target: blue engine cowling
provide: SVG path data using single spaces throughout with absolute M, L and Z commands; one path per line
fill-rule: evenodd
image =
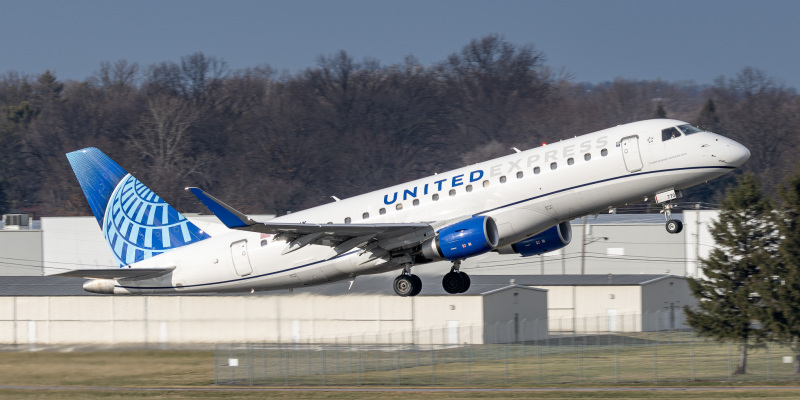
M 497 226 L 493 218 L 486 216 L 479 216 L 470 218 L 448 226 L 439 230 L 434 238 L 422 244 L 423 255 L 427 258 L 433 260 L 443 259 L 452 260 L 464 259 L 491 251 L 498 245 L 499 235 Z
M 564 222 L 552 227 L 539 234 L 497 250 L 502 254 L 517 253 L 524 257 L 538 255 L 563 248 L 571 242 L 572 236 L 571 226 L 569 222 Z

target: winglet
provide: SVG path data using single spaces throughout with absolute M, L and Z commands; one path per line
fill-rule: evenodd
M 232 229 L 239 228 L 255 224 L 256 222 L 245 215 L 209 194 L 196 187 L 188 187 L 186 189 L 196 196 L 224 225 Z

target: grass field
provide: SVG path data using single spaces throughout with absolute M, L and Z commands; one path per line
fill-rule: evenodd
M 46 390 L 40 391 L 18 390 L 0 390 L 0 395 L 4 399 L 12 400 L 21 399 L 135 399 L 139 398 L 156 399 L 307 399 L 373 399 L 378 398 L 387 400 L 424 399 L 436 400 L 441 399 L 519 399 L 536 398 L 559 399 L 738 399 L 797 399 L 800 395 L 800 391 L 792 390 L 721 390 L 690 392 L 683 391 L 659 392 L 644 390 L 639 391 L 581 392 L 576 391 L 508 392 L 448 392 L 444 393 L 422 392 L 358 392 L 300 391 L 236 392 L 202 391 L 191 392 L 169 391 L 158 392 L 107 390 Z
M 718 382 L 738 382 L 791 381 L 799 379 L 792 371 L 792 364 L 784 364 L 781 357 L 792 354 L 786 348 L 775 345 L 751 349 L 748 360 L 748 374 L 733 375 L 738 348 L 734 345 L 663 339 L 659 342 L 641 340 L 623 345 L 599 340 L 590 344 L 570 342 L 557 345 L 485 345 L 430 348 L 405 346 L 380 349 L 375 346 L 336 347 L 319 345 L 264 346 L 217 348 L 217 382 L 224 384 L 282 386 L 286 385 L 321 386 L 333 385 L 454 386 L 486 387 L 547 384 L 595 384 L 689 382 L 695 381 Z M 240 366 L 227 367 L 228 359 L 236 359 Z
M 109 351 L 59 352 L 42 351 L 38 352 L 0 352 L 0 385 L 43 386 L 90 386 L 94 387 L 121 386 L 160 387 L 167 386 L 207 386 L 213 384 L 213 351 L 131 351 L 117 352 Z
M 438 379 L 436 387 L 428 387 L 425 392 L 403 392 L 409 385 L 392 392 L 390 382 L 397 377 L 397 371 L 393 370 L 367 372 L 362 374 L 362 385 L 352 392 L 326 390 L 343 390 L 348 386 L 301 388 L 294 386 L 288 390 L 253 391 L 249 388 L 222 387 L 214 386 L 214 351 L 105 351 L 63 352 L 42 351 L 38 352 L 0 352 L 0 399 L 89 399 L 144 398 L 167 399 L 253 399 L 257 398 L 358 399 L 376 398 L 389 399 L 414 399 L 545 398 L 569 399 L 734 398 L 741 399 L 774 398 L 800 398 L 800 390 L 787 388 L 778 390 L 743 390 L 731 391 L 722 387 L 716 387 L 711 391 L 678 391 L 662 392 L 648 390 L 653 384 L 640 384 L 641 391 L 608 392 L 602 391 L 490 392 L 435 392 L 441 387 L 465 388 L 566 388 L 566 385 L 542 385 L 523 382 L 519 379 L 512 379 L 507 385 L 502 381 L 506 365 L 501 361 L 472 364 L 473 385 L 466 386 L 463 375 L 465 364 L 436 365 Z M 543 363 L 543 369 L 554 375 L 574 374 L 575 366 L 563 358 L 552 358 Z M 401 371 L 401 378 L 407 376 L 409 381 L 430 379 L 431 366 L 409 367 Z M 510 369 L 520 376 L 526 373 L 529 359 L 522 358 L 511 359 Z M 673 382 L 657 386 L 719 386 L 731 384 L 726 382 L 707 382 L 703 383 Z M 582 384 L 575 384 L 568 387 L 618 387 L 612 383 L 595 381 Z M 378 390 L 390 389 L 386 392 L 360 391 L 368 384 L 376 384 L 372 388 Z M 770 385 L 792 385 L 797 382 L 769 382 Z M 49 387 L 49 389 L 16 389 L 11 387 Z M 340 385 L 345 384 L 350 374 L 343 374 Z M 621 385 L 631 389 L 637 385 Z M 629 361 L 638 356 L 631 353 Z M 737 385 L 754 385 L 750 382 Z M 173 388 L 166 390 L 154 390 L 160 388 Z

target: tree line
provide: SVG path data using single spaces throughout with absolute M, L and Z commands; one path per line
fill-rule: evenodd
M 721 77 L 711 85 L 618 79 L 600 84 L 575 83 L 568 73 L 548 67 L 545 55 L 532 45 L 518 45 L 494 35 L 473 40 L 440 62 L 425 66 L 410 56 L 401 63 L 386 65 L 368 58 L 358 62 L 344 50 L 319 57 L 316 65 L 294 74 L 280 73 L 266 64 L 232 71 L 223 59 L 198 53 L 147 66 L 124 60 L 102 63 L 96 73 L 82 81 L 61 81 L 50 70 L 35 76 L 6 71 L 0 80 L 0 212 L 27 212 L 42 215 L 87 215 L 91 214 L 64 154 L 85 147 L 98 147 L 180 210 L 202 212 L 202 205 L 181 190 L 187 186 L 200 186 L 247 213 L 284 213 L 330 202 L 330 195 L 343 198 L 510 153 L 512 147 L 525 149 L 628 122 L 661 116 L 685 120 L 742 142 L 753 155 L 743 169 L 756 175 L 768 193 L 775 193 L 778 183 L 799 160 L 795 151 L 800 127 L 800 99 L 795 92 L 756 68 L 745 68 L 733 77 Z M 689 191 L 687 200 L 718 203 L 732 178 L 725 178 Z

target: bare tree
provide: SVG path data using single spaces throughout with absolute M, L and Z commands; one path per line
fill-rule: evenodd
M 519 119 L 531 109 L 536 107 L 537 101 L 545 96 L 552 81 L 550 70 L 544 67 L 544 54 L 538 51 L 531 45 L 517 46 L 506 41 L 502 36 L 491 35 L 478 40 L 473 40 L 458 53 L 450 55 L 447 60 L 439 66 L 443 80 L 447 82 L 450 92 L 447 99 L 460 111 L 457 115 L 460 124 L 467 135 L 484 142 L 495 140 L 503 141 L 526 133 Z
M 128 142 L 138 153 L 146 164 L 145 176 L 147 180 L 164 192 L 173 192 L 185 186 L 190 177 L 194 182 L 200 183 L 206 178 L 204 169 L 209 161 L 205 154 L 195 152 L 191 145 L 191 129 L 198 120 L 198 111 L 185 101 L 170 96 L 159 96 L 148 101 L 146 111 L 141 121 L 128 135 Z
M 129 91 L 135 88 L 138 74 L 140 69 L 138 64 L 129 62 L 124 58 L 113 63 L 107 62 L 102 62 L 100 69 L 96 74 L 98 80 L 100 85 L 113 91 Z
M 750 149 L 752 157 L 743 169 L 754 172 L 760 179 L 767 193 L 774 193 L 781 178 L 790 174 L 797 161 L 796 150 L 800 133 L 800 104 L 794 91 L 778 83 L 763 71 L 753 68 L 745 68 L 734 77 L 727 80 L 720 78 L 710 92 L 714 99 L 722 130 L 721 134 L 727 135 L 739 141 Z

